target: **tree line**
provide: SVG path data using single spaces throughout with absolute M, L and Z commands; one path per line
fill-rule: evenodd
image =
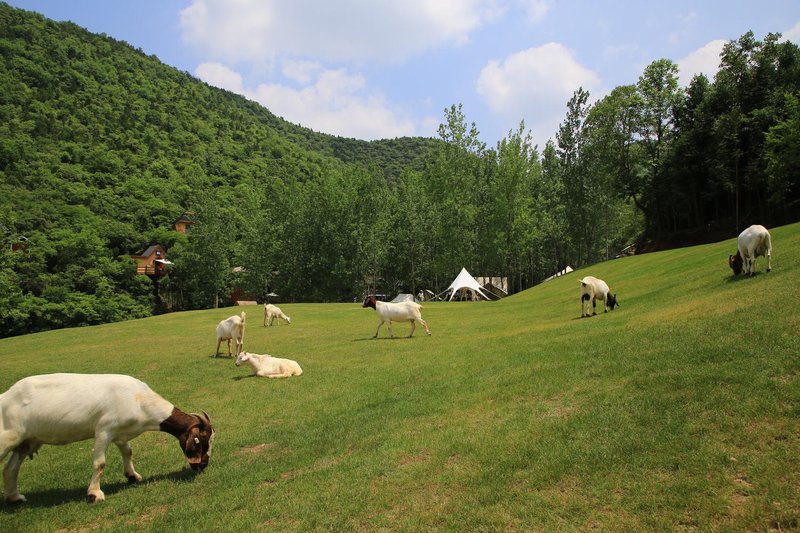
M 540 150 L 523 124 L 489 147 L 458 104 L 445 109 L 437 139 L 408 138 L 368 142 L 321 134 L 287 122 L 242 97 L 209 86 L 122 42 L 0 4 L 0 233 L 0 336 L 143 317 L 155 312 L 223 306 L 235 288 L 260 301 L 272 290 L 288 301 L 353 301 L 368 291 L 392 293 L 444 289 L 464 265 L 475 275 L 507 276 L 512 292 L 523 290 L 568 265 L 577 267 L 610 258 L 633 242 L 643 249 L 669 243 L 728 237 L 752 221 L 772 226 L 796 220 L 800 214 L 796 181 L 800 165 L 799 48 L 772 33 L 759 42 L 750 32 L 725 46 L 714 81 L 697 75 L 686 89 L 678 86 L 676 65 L 666 58 L 649 64 L 635 84 L 619 87 L 596 102 L 580 87 L 572 96 L 556 137 Z M 138 275 L 130 257 L 155 242 L 165 247 L 172 264 L 154 299 L 154 281 Z M 196 220 L 188 237 L 171 230 L 171 224 L 182 212 L 193 212 Z

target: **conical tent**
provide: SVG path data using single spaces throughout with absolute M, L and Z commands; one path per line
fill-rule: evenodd
M 457 292 L 462 289 L 468 289 L 478 293 L 485 299 L 489 300 L 490 298 L 482 288 L 478 282 L 472 277 L 466 269 L 462 267 L 461 271 L 445 292 L 452 291 L 448 301 L 451 301 Z

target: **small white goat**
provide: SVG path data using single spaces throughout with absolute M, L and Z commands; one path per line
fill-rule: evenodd
M 32 458 L 43 444 L 61 445 L 94 438 L 93 459 L 93 474 L 86 497 L 91 504 L 105 499 L 99 481 L 106 465 L 105 451 L 110 443 L 116 444 L 123 457 L 124 473 L 130 482 L 142 481 L 142 477 L 135 470 L 132 463 L 132 451 L 129 441 L 146 431 L 164 431 L 176 437 L 192 469 L 200 472 L 207 466 L 211 452 L 214 432 L 209 416 L 184 413 L 152 390 L 144 383 L 130 376 L 105 374 L 60 374 L 29 376 L 18 381 L 0 396 L 0 461 L 11 451 L 11 456 L 3 472 L 5 500 L 11 502 L 23 502 L 27 499 L 18 492 L 17 480 L 20 467 L 26 456 Z
M 601 299 L 604 303 L 604 313 L 610 309 L 613 310 L 615 306 L 620 306 L 616 298 L 611 292 L 606 282 L 592 276 L 587 276 L 578 281 L 581 283 L 581 297 L 582 313 L 580 317 L 589 316 L 589 303 L 591 300 L 592 308 L 592 315 L 596 315 L 596 301 Z
M 771 272 L 771 236 L 766 228 L 760 225 L 752 225 L 738 235 L 738 250 L 736 254 L 729 257 L 729 265 L 734 270 L 734 275 L 739 275 L 743 270 L 745 274 L 755 275 L 755 266 L 757 257 L 766 255 L 768 262 L 767 272 Z
M 411 322 L 411 331 L 408 337 L 412 337 L 418 321 L 425 329 L 426 332 L 430 337 L 431 333 L 426 322 L 422 319 L 420 310 L 423 306 L 413 301 L 409 301 L 394 303 L 381 302 L 373 295 L 368 295 L 364 301 L 362 307 L 371 307 L 377 311 L 380 321 L 373 338 L 377 338 L 379 330 L 383 323 L 387 322 L 390 337 L 393 337 L 392 326 L 392 321 Z
M 280 308 L 274 305 L 270 304 L 264 304 L 264 326 L 271 326 L 274 319 L 281 319 L 286 320 L 287 324 L 291 324 L 291 318 L 284 314 Z
M 216 328 L 217 346 L 216 345 L 215 357 L 219 356 L 219 350 L 222 340 L 227 340 L 227 345 L 228 357 L 232 357 L 231 352 L 231 340 L 235 341 L 235 353 L 237 355 L 243 351 L 243 340 L 245 325 L 245 311 L 238 316 L 234 315 L 220 322 Z
M 241 352 L 237 358 L 235 364 L 239 367 L 242 363 L 246 363 L 253 369 L 253 375 L 271 378 L 277 378 L 295 376 L 300 376 L 303 372 L 299 364 L 295 361 L 287 359 L 273 357 L 267 354 L 262 355 L 253 353 Z

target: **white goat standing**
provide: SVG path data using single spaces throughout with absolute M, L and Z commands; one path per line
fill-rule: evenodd
M 422 319 L 420 310 L 423 306 L 413 301 L 409 301 L 394 303 L 381 302 L 373 295 L 368 295 L 364 301 L 362 307 L 372 307 L 378 314 L 380 321 L 373 338 L 377 338 L 379 330 L 383 323 L 387 322 L 390 337 L 393 337 L 392 326 L 392 321 L 411 322 L 411 331 L 408 337 L 412 337 L 418 321 L 425 329 L 426 332 L 430 337 L 431 333 L 426 322 Z
M 105 451 L 111 442 L 117 445 L 123 457 L 124 473 L 131 483 L 143 480 L 132 465 L 132 451 L 129 441 L 146 431 L 164 431 L 178 438 L 182 450 L 193 470 L 202 471 L 208 464 L 214 433 L 208 414 L 197 415 L 184 413 L 152 390 L 144 383 L 130 376 L 106 374 L 62 374 L 29 376 L 18 381 L 0 396 L 0 461 L 11 451 L 11 456 L 3 472 L 5 499 L 10 502 L 25 502 L 25 497 L 18 492 L 17 480 L 20 467 L 26 456 L 32 458 L 43 444 L 61 445 L 94 438 L 93 459 L 93 474 L 86 497 L 90 503 L 103 501 L 105 497 L 100 488 L 99 479 L 106 465 Z
M 619 306 L 617 299 L 610 291 L 609 286 L 602 280 L 589 275 L 578 281 L 581 283 L 581 297 L 582 313 L 580 317 L 589 316 L 589 303 L 591 300 L 592 308 L 592 315 L 596 315 L 596 301 L 601 299 L 604 303 L 604 313 L 610 309 L 613 310 L 615 306 Z
M 219 356 L 219 348 L 222 340 L 227 340 L 227 345 L 228 357 L 231 357 L 231 340 L 235 341 L 235 353 L 237 355 L 243 351 L 243 338 L 245 326 L 245 312 L 242 312 L 239 316 L 235 315 L 221 321 L 216 328 L 217 346 L 216 345 L 215 357 Z
M 267 354 L 264 355 L 242 352 L 237 357 L 235 364 L 239 367 L 242 363 L 246 363 L 253 369 L 253 375 L 271 378 L 276 378 L 296 376 L 300 376 L 303 372 L 299 364 L 295 361 L 287 359 L 273 357 Z
M 729 265 L 733 270 L 735 275 L 740 274 L 743 270 L 745 274 L 755 275 L 755 266 L 757 257 L 766 255 L 768 261 L 767 272 L 771 272 L 771 236 L 766 228 L 760 225 L 752 225 L 740 233 L 737 240 L 738 248 L 736 255 L 729 256 Z
M 286 320 L 287 324 L 291 324 L 291 318 L 284 314 L 280 308 L 274 305 L 270 304 L 264 304 L 264 326 L 271 325 L 275 319 L 281 319 Z

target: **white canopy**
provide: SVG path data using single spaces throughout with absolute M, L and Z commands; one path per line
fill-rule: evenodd
M 452 291 L 448 300 L 451 301 L 457 292 L 462 289 L 469 289 L 481 295 L 485 299 L 489 300 L 491 298 L 484 291 L 480 285 L 469 273 L 463 266 L 462 269 L 454 281 L 453 281 L 445 292 Z
M 556 278 L 569 273 L 573 272 L 573 271 L 572 267 L 568 266 L 566 268 L 547 278 L 542 281 L 544 282 L 549 281 Z

